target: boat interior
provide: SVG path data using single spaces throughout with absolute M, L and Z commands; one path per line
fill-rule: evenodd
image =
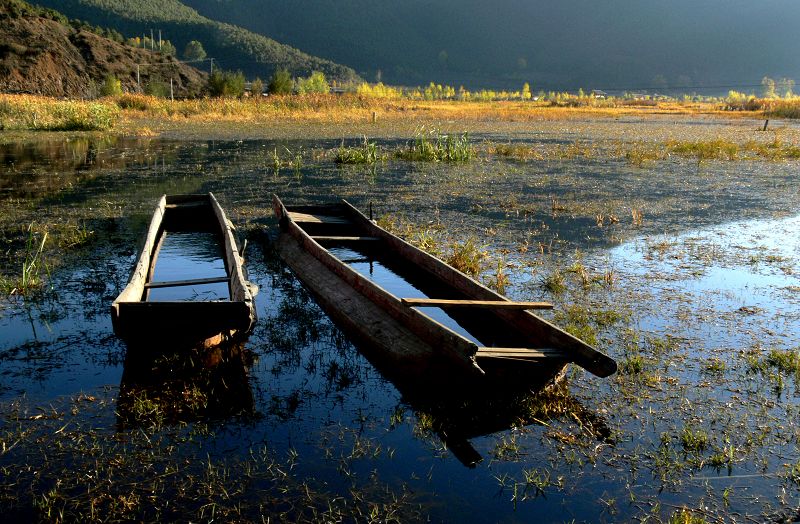
M 343 204 L 318 206 L 291 206 L 286 208 L 293 221 L 333 255 L 363 276 L 398 298 L 405 299 L 442 299 L 456 301 L 469 301 L 470 297 L 394 251 L 383 239 L 371 235 L 350 215 L 351 211 Z M 460 307 L 449 303 L 445 308 L 434 305 L 412 305 L 434 320 L 471 341 L 481 348 L 476 356 L 481 367 L 499 359 L 504 361 L 539 362 L 543 359 L 562 360 L 558 352 L 544 348 L 531 348 L 531 341 L 489 307 Z M 491 348 L 504 348 L 493 352 Z

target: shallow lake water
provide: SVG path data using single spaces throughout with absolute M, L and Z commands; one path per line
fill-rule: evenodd
M 512 140 L 548 148 L 576 140 L 595 141 L 602 152 L 615 148 L 603 129 L 613 129 L 615 137 L 647 133 L 707 137 L 706 121 L 578 122 L 540 132 L 475 136 L 480 159 L 465 165 L 408 163 L 390 158 L 374 167 L 335 167 L 331 154 L 342 140 L 167 141 L 52 137 L 2 146 L 0 180 L 5 274 L 18 264 L 9 254 L 18 242 L 14 233 L 29 222 L 78 224 L 92 231 L 90 242 L 61 256 L 39 294 L 10 298 L 0 305 L 0 403 L 3 407 L 1 466 L 8 480 L 0 493 L 0 504 L 21 518 L 42 511 L 42 498 L 68 470 L 83 471 L 84 462 L 68 454 L 42 461 L 48 443 L 81 428 L 104 440 L 165 450 L 129 474 L 139 483 L 170 460 L 206 481 L 213 464 L 229 468 L 220 485 L 231 489 L 230 498 L 213 500 L 221 508 L 239 504 L 240 519 L 259 521 L 261 514 L 291 520 L 324 520 L 329 502 L 350 519 L 365 519 L 372 508 L 387 519 L 485 522 L 666 520 L 685 509 L 713 521 L 797 517 L 800 474 L 797 371 L 800 319 L 800 197 L 795 190 L 798 162 L 706 162 L 672 158 L 639 168 L 610 155 L 529 161 L 499 158 L 485 151 L 483 144 Z M 441 403 L 369 360 L 332 322 L 271 250 L 277 229 L 269 207 L 272 192 L 288 203 L 324 202 L 338 196 L 411 225 L 408 236 L 431 235 L 441 250 L 472 237 L 489 254 L 482 279 L 490 284 L 500 264 L 511 280 L 505 292 L 515 299 L 553 301 L 556 311 L 542 314 L 569 329 L 590 329 L 599 347 L 621 363 L 618 375 L 604 380 L 572 367 L 556 400 L 513 397 Z M 126 284 L 157 198 L 163 193 L 213 192 L 249 244 L 245 254 L 248 276 L 257 286 L 257 326 L 236 356 L 205 364 L 176 394 L 187 407 L 153 425 L 151 419 L 117 413 L 137 386 L 137 354 L 114 336 L 108 307 Z M 159 498 L 139 502 L 139 515 L 210 520 L 201 503 L 185 499 L 186 485 L 166 480 Z M 158 274 L 157 280 L 205 278 L 224 266 L 203 247 L 185 261 L 165 266 L 198 266 L 198 274 Z M 228 411 L 198 409 L 190 400 L 218 396 L 238 399 Z M 397 282 L 378 264 L 357 261 L 352 264 L 388 287 Z M 285 475 L 256 476 L 256 456 L 267 455 Z M 144 371 L 169 382 L 175 366 Z M 476 453 L 483 459 L 474 468 L 464 464 L 463 455 Z M 404 145 L 402 138 L 379 141 L 386 150 Z M 66 497 L 80 497 L 81 489 L 64 487 Z M 560 274 L 564 290 L 546 285 Z M 112 482 L 107 492 L 131 494 Z M 179 237 L 175 256 L 187 256 Z M 180 510 L 163 509 L 171 498 Z M 159 258 L 171 258 L 166 242 Z M 397 293 L 418 297 L 412 288 Z

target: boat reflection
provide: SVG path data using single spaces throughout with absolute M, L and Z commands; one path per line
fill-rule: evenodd
M 135 346 L 128 346 L 121 382 L 117 410 L 117 428 L 121 431 L 134 427 L 151 427 L 198 421 L 215 420 L 232 417 L 248 417 L 255 414 L 254 397 L 249 383 L 248 370 L 254 363 L 254 355 L 244 348 L 244 342 L 225 344 L 208 349 L 177 350 L 173 348 L 160 350 Z
M 392 382 L 401 394 L 401 402 L 413 411 L 426 430 L 434 433 L 463 465 L 472 468 L 484 459 L 469 440 L 516 428 L 534 425 L 549 425 L 556 421 L 578 422 L 582 435 L 588 434 L 599 441 L 610 442 L 611 432 L 602 416 L 587 409 L 571 395 L 565 378 L 520 388 L 500 388 L 478 387 L 458 381 L 449 380 L 446 374 L 438 374 L 438 381 L 432 376 L 421 380 L 418 374 L 408 375 L 381 361 L 370 348 L 359 344 L 358 348 L 386 379 Z

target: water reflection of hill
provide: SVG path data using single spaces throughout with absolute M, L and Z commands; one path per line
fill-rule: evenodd
M 6 143 L 0 144 L 0 193 L 6 196 L 31 197 L 50 195 L 55 191 L 74 185 L 103 174 L 106 170 L 153 165 L 157 162 L 165 163 L 174 161 L 174 148 L 165 147 L 165 142 L 143 138 L 122 138 L 115 136 L 92 137 L 75 137 L 59 140 L 42 140 Z

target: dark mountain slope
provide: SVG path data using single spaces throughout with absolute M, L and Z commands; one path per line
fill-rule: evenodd
M 183 0 L 206 16 L 237 24 L 348 65 L 372 77 L 379 68 L 387 80 L 406 83 L 438 80 L 500 86 L 528 80 L 538 87 L 568 88 L 585 87 L 627 88 L 696 85 L 757 84 L 763 75 L 800 77 L 800 54 L 796 52 L 796 27 L 800 17 L 800 3 L 795 0 L 765 0 L 756 3 L 746 0 L 608 0 L 602 2 L 585 0 L 498 0 L 491 2 L 472 0 L 293 0 Z

